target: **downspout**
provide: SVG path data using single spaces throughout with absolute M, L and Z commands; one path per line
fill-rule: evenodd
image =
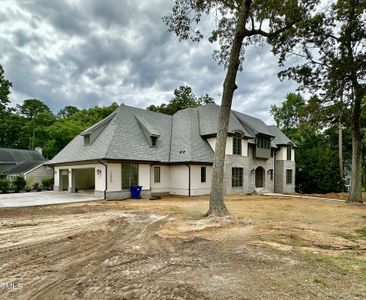
M 189 179 L 188 194 L 190 195 L 188 195 L 190 198 L 191 194 L 191 166 L 189 165 L 185 165 L 188 167 L 189 175 Z
M 275 170 L 276 159 L 277 151 L 273 151 L 274 155 L 273 156 L 274 161 L 273 164 L 273 177 L 274 193 L 276 193 L 276 181 L 275 177 L 276 179 L 275 173 L 276 175 Z
M 108 169 L 107 164 L 106 164 L 101 161 L 99 161 L 99 163 L 105 166 L 105 185 L 104 196 L 104 200 L 108 199 L 107 198 L 107 193 L 108 177 Z

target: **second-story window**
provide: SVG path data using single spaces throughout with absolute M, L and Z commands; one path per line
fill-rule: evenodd
M 239 134 L 235 134 L 233 137 L 233 154 L 236 155 L 242 155 L 242 145 L 241 140 L 242 142 L 242 136 Z
M 288 145 L 287 148 L 287 160 L 291 160 L 292 158 L 292 154 L 291 151 L 292 153 L 292 149 L 291 145 Z

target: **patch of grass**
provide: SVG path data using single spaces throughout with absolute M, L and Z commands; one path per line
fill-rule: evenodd
M 333 232 L 333 234 L 334 234 L 350 241 L 355 242 L 358 240 L 366 240 L 366 227 L 363 227 L 363 228 L 355 230 L 354 233 L 344 232 Z
M 366 227 L 356 230 L 355 231 L 358 235 L 365 239 L 366 239 Z
M 312 263 L 316 263 L 325 268 L 344 277 L 348 277 L 357 278 L 360 284 L 366 282 L 366 261 L 357 257 L 357 251 L 353 254 L 347 254 L 336 256 L 332 256 L 315 253 L 303 252 L 304 258 Z
M 325 286 L 326 286 L 326 282 L 325 281 L 322 277 L 316 276 L 313 278 L 313 282 L 320 285 Z

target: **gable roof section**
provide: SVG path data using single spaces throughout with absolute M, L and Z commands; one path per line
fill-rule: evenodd
M 44 164 L 47 160 L 42 160 L 44 161 L 24 161 L 16 165 L 12 168 L 7 171 L 8 174 L 23 174 L 39 166 Z
M 44 160 L 44 158 L 39 152 L 35 151 L 19 149 L 5 148 L 0 148 L 0 162 L 11 162 L 32 161 L 37 161 Z
M 277 145 L 286 145 L 291 144 L 296 147 L 296 145 L 275 125 L 270 125 L 272 126 L 268 126 L 269 130 L 271 131 L 273 136 L 275 137 L 273 141 L 272 142 Z
M 170 157 L 170 162 L 174 163 L 187 162 L 213 162 L 213 156 L 214 154 L 212 149 L 206 141 L 200 136 L 199 129 L 198 109 L 185 109 L 174 114 L 173 119 L 172 139 Z
M 220 106 L 213 103 L 212 104 L 208 104 L 204 106 L 197 108 L 199 115 L 199 127 L 201 136 L 205 136 L 216 135 L 217 131 L 218 123 L 218 119 L 220 110 Z M 251 138 L 252 136 L 239 121 L 235 115 L 231 111 L 228 128 L 228 133 L 234 133 L 238 131 L 242 132 L 245 137 Z
M 172 121 L 172 116 L 123 105 L 121 105 L 119 112 L 111 124 L 113 127 L 113 135 L 106 154 L 105 159 L 148 161 L 165 162 L 169 162 L 169 156 Z M 137 120 L 145 120 L 143 121 L 148 127 L 148 129 L 160 134 L 156 147 L 151 147 L 146 138 Z
M 272 136 L 272 134 L 269 130 L 267 125 L 261 120 L 257 118 L 248 115 L 235 111 L 233 111 L 233 113 L 238 119 L 241 123 L 248 131 L 252 136 L 254 136 L 258 134 L 262 134 L 270 136 Z

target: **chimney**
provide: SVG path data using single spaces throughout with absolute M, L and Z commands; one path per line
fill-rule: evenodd
M 40 147 L 36 147 L 35 150 L 36 151 L 42 155 L 43 157 L 43 149 Z

